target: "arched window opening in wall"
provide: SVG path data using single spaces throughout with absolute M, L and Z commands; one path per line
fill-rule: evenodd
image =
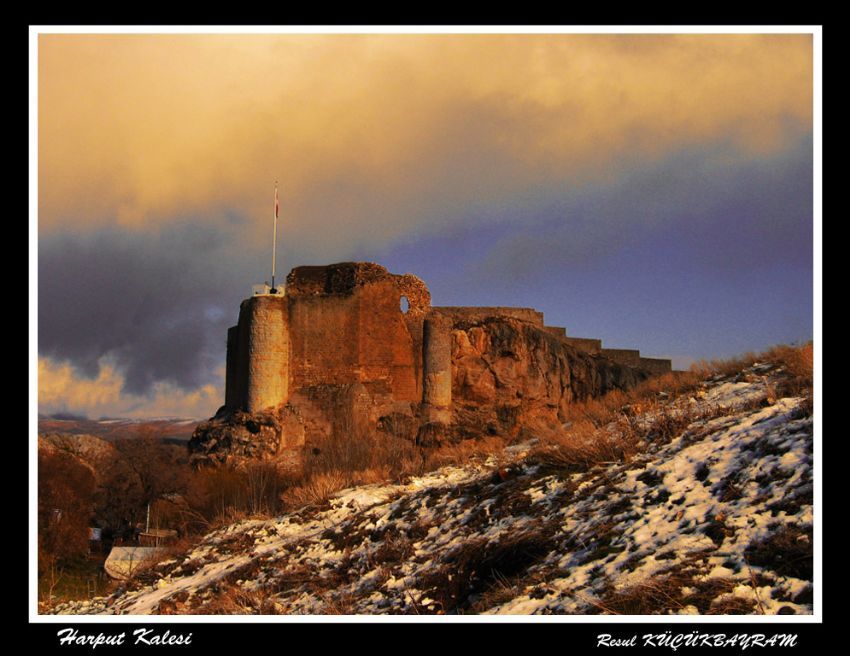
M 402 295 L 400 299 L 400 308 L 402 312 L 406 314 L 410 310 L 410 305 L 408 299 L 405 295 Z

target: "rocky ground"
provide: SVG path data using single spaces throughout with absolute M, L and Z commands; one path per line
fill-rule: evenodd
M 110 597 L 59 605 L 53 612 L 73 614 L 229 613 L 462 614 L 808 614 L 813 612 L 813 428 L 810 399 L 799 397 L 776 398 L 781 367 L 758 363 L 737 375 L 715 377 L 688 395 L 664 400 L 629 420 L 646 438 L 641 452 L 625 461 L 583 467 L 560 462 L 532 441 L 510 447 L 504 454 L 460 467 L 447 467 L 402 484 L 365 486 L 342 491 L 320 506 L 307 507 L 274 519 L 244 521 L 210 534 L 188 553 L 162 563 Z M 623 427 L 612 423 L 607 429 L 614 434 Z

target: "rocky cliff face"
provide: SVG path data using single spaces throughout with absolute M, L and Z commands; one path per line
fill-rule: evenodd
M 649 376 L 648 372 L 619 364 L 602 357 L 589 355 L 567 344 L 563 340 L 533 324 L 513 318 L 493 317 L 476 321 L 456 322 L 452 335 L 452 400 L 454 408 L 453 419 L 458 437 L 471 437 L 477 434 L 514 434 L 525 428 L 535 431 L 560 428 L 567 405 L 575 401 L 601 395 L 613 389 L 628 389 Z
M 311 389 L 315 394 L 296 394 L 283 406 L 257 413 L 222 409 L 216 417 L 198 426 L 189 444 L 193 464 L 236 465 L 258 460 L 275 461 L 287 467 L 298 466 L 299 452 L 332 431 L 340 432 L 340 426 L 359 426 L 362 431 L 383 430 L 426 446 L 489 435 L 515 437 L 524 431 L 530 436 L 561 429 L 568 404 L 617 389 L 628 389 L 649 376 L 649 372 L 580 351 L 534 322 L 507 316 L 482 316 L 474 318 L 455 318 L 451 324 L 451 420 L 447 423 L 430 421 L 426 411 L 415 404 L 388 403 L 384 397 L 370 396 L 363 385 L 324 385 Z M 351 394 L 355 387 L 361 394 Z

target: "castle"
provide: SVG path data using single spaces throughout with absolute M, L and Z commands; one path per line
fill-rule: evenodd
M 323 266 L 299 266 L 288 274 L 284 292 L 263 287 L 241 303 L 237 325 L 228 330 L 225 403 L 214 419 L 199 426 L 189 446 L 196 458 L 219 462 L 235 454 L 269 457 L 298 448 L 341 428 L 381 429 L 391 425 L 406 437 L 421 441 L 517 431 L 524 425 L 558 426 L 566 403 L 632 385 L 650 376 L 671 370 L 671 361 L 641 357 L 639 351 L 602 348 L 601 340 L 567 336 L 565 328 L 545 325 L 542 313 L 530 308 L 496 307 L 433 307 L 427 286 L 415 275 L 394 275 L 376 263 L 348 262 Z

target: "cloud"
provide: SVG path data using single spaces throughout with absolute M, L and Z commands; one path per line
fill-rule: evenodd
M 554 192 L 516 198 L 492 213 L 489 227 L 445 231 L 444 243 L 412 242 L 427 255 L 407 253 L 395 266 L 424 277 L 439 298 L 447 285 L 465 298 L 440 298 L 439 302 L 533 304 L 527 285 L 554 273 L 574 282 L 579 275 L 595 277 L 638 276 L 668 270 L 671 281 L 698 274 L 745 286 L 751 271 L 778 266 L 812 265 L 811 139 L 802 138 L 781 158 L 729 159 L 728 147 L 680 152 L 659 163 L 619 177 L 616 184 L 590 186 L 565 198 Z M 236 322 L 239 302 L 248 295 L 249 285 L 269 278 L 269 253 L 242 243 L 243 222 L 236 217 L 221 223 L 185 218 L 159 229 L 139 232 L 108 228 L 80 232 L 62 231 L 41 236 L 39 259 L 39 354 L 75 365 L 79 376 L 97 377 L 105 354 L 121 369 L 125 394 L 148 394 L 158 381 L 189 391 L 209 383 L 224 360 L 226 328 Z M 295 265 L 357 258 L 386 261 L 379 242 L 359 251 L 350 243 L 310 250 L 288 239 L 278 253 L 279 276 Z
M 42 235 L 72 221 L 76 229 L 113 225 L 147 232 L 188 214 L 221 223 L 229 213 L 244 218 L 243 240 L 267 238 L 271 181 L 281 179 L 286 236 L 321 257 L 342 247 L 391 242 L 414 230 L 434 232 L 477 211 L 486 219 L 488 208 L 516 195 L 558 189 L 563 192 L 619 177 L 628 165 L 663 159 L 679 149 L 723 139 L 746 155 L 780 152 L 802 130 L 809 130 L 812 116 L 812 36 L 806 35 L 41 35 L 39 57 L 39 218 Z
M 124 379 L 118 367 L 107 358 L 100 359 L 97 378 L 81 377 L 70 363 L 40 357 L 38 363 L 39 412 L 46 414 L 62 413 L 93 418 L 112 416 L 135 418 L 158 416 L 173 416 L 203 418 L 211 416 L 221 404 L 223 396 L 223 385 L 221 379 L 215 384 L 207 384 L 188 392 L 168 383 L 158 382 L 153 385 L 149 393 L 142 395 L 126 393 Z M 224 372 L 219 370 L 219 377 L 223 379 Z
M 813 226 L 813 155 L 811 138 L 807 135 L 788 147 L 783 157 L 730 158 L 728 145 L 679 151 L 665 160 L 631 172 L 606 186 L 590 186 L 567 197 L 540 198 L 533 212 L 523 216 L 516 207 L 508 209 L 501 229 L 503 236 L 467 264 L 472 279 L 488 281 L 531 279 L 555 268 L 573 272 L 590 267 L 623 265 L 622 250 L 642 245 L 655 257 L 676 265 L 678 272 L 699 270 L 706 275 L 739 278 L 757 269 L 778 264 L 812 266 Z
M 121 373 L 126 393 L 146 394 L 157 381 L 187 390 L 208 383 L 224 359 L 226 327 L 235 323 L 239 304 L 255 275 L 253 253 L 230 248 L 232 234 L 197 223 L 188 222 L 171 226 L 161 232 L 137 235 L 111 229 L 81 234 L 63 232 L 41 239 L 39 257 L 39 355 L 73 363 L 81 376 L 96 377 L 102 369 L 102 357 L 108 356 Z

